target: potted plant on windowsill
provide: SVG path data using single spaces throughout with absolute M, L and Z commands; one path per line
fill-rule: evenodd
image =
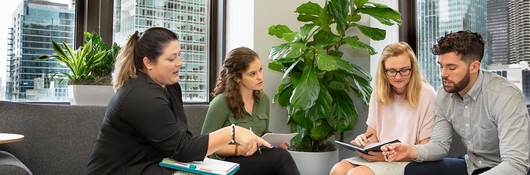
M 291 149 L 295 151 L 314 152 L 322 152 L 331 151 L 329 155 L 336 158 L 324 158 L 323 162 L 317 162 L 307 165 L 301 165 L 301 160 L 312 161 L 322 158 L 322 154 L 311 158 L 297 158 L 297 152 L 291 152 L 300 170 L 310 174 L 329 174 L 329 168 L 338 160 L 334 146 L 330 141 L 336 133 L 342 133 L 353 128 L 357 118 L 357 111 L 352 98 L 358 98 L 367 106 L 371 93 L 370 76 L 358 66 L 350 63 L 342 58 L 344 52 L 339 48 L 346 46 L 357 49 L 366 49 L 371 56 L 376 53 L 372 47 L 360 40 L 355 29 L 372 40 L 383 40 L 386 36 L 386 30 L 366 26 L 360 23 L 363 14 L 374 18 L 383 24 L 390 25 L 400 24 L 400 13 L 382 4 L 371 2 L 367 0 L 328 0 L 323 7 L 316 3 L 308 2 L 301 5 L 295 11 L 298 15 L 297 19 L 304 24 L 297 33 L 285 25 L 274 25 L 269 27 L 268 34 L 283 40 L 283 44 L 272 47 L 269 57 L 271 61 L 268 65 L 269 69 L 283 73 L 282 80 L 274 96 L 274 101 L 287 109 L 289 117 L 288 121 L 294 131 L 299 133 L 292 141 Z
M 68 92 L 71 105 L 98 105 L 100 106 L 107 105 L 114 92 L 110 84 L 111 82 L 111 75 L 114 62 L 119 51 L 120 47 L 115 43 L 110 48 L 105 44 L 97 33 L 92 34 L 85 31 L 84 36 L 83 45 L 75 51 L 64 42 L 60 44 L 52 41 L 52 46 L 55 53 L 54 55 L 44 55 L 38 58 L 41 59 L 56 59 L 60 64 L 64 65 L 71 70 L 67 73 L 63 73 L 64 76 L 68 77 L 69 81 Z

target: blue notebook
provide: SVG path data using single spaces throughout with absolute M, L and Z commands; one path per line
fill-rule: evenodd
M 206 175 L 233 175 L 239 168 L 239 164 L 231 162 L 223 161 L 214 159 L 206 158 L 202 161 L 195 161 L 186 163 L 182 162 L 178 162 L 169 158 L 164 158 L 159 164 L 160 166 L 181 171 L 197 174 Z

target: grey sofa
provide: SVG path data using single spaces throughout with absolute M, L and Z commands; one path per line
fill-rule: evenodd
M 9 152 L 19 159 L 19 161 L 11 156 L 8 162 L 9 167 L 1 167 L 2 162 L 0 160 L 0 175 L 7 172 L 7 168 L 12 172 L 17 172 L 13 167 L 18 167 L 18 174 L 26 174 L 28 168 L 34 175 L 44 175 L 84 174 L 86 170 L 86 164 L 105 112 L 105 107 L 89 106 L 82 106 L 35 104 L 16 103 L 10 102 L 0 101 L 0 132 L 14 133 L 23 134 L 26 138 L 20 142 L 0 145 L 0 150 Z M 195 134 L 200 133 L 205 114 L 207 110 L 207 105 L 185 105 L 185 111 L 187 115 L 190 129 Z M 351 139 L 351 137 L 365 131 L 366 125 L 362 122 L 357 122 L 354 130 L 346 133 L 346 140 Z M 463 155 L 464 149 L 457 138 L 452 147 L 451 155 L 456 156 Z M 348 150 L 340 149 L 339 158 L 351 157 L 354 153 Z M 366 117 L 360 117 L 357 121 L 365 121 Z M 17 173 L 7 173 L 10 175 Z M 23 164 L 28 167 L 26 169 Z
M 0 101 L 0 132 L 24 134 L 25 138 L 20 142 L 0 145 L 0 150 L 9 152 L 17 158 L 35 175 L 55 175 L 78 174 L 85 174 L 87 161 L 96 137 L 100 127 L 101 122 L 105 112 L 105 107 L 87 106 L 54 105 L 14 103 L 10 102 Z M 190 129 L 194 134 L 198 134 L 202 125 L 207 108 L 207 105 L 186 105 L 185 109 L 190 127 Z M 6 173 L 8 167 L 12 169 L 18 165 L 11 157 L 9 160 L 9 167 L 5 166 L 0 170 L 0 174 Z M 25 174 L 23 168 L 18 170 L 19 174 Z M 16 170 L 10 170 L 11 174 L 15 174 Z

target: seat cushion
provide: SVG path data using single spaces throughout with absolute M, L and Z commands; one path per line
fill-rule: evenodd
M 4 151 L 0 151 L 0 175 L 32 175 L 31 171 L 20 161 L 14 156 L 13 155 L 9 153 Z

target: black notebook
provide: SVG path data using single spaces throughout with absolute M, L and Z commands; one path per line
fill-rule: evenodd
M 368 153 L 370 151 L 377 152 L 381 152 L 381 146 L 392 143 L 400 143 L 400 141 L 396 139 L 397 140 L 385 141 L 376 143 L 372 143 L 365 146 L 361 146 L 348 143 L 341 142 L 339 141 L 335 141 L 336 144 L 342 146 L 347 149 L 354 151 L 359 151 L 364 153 Z

